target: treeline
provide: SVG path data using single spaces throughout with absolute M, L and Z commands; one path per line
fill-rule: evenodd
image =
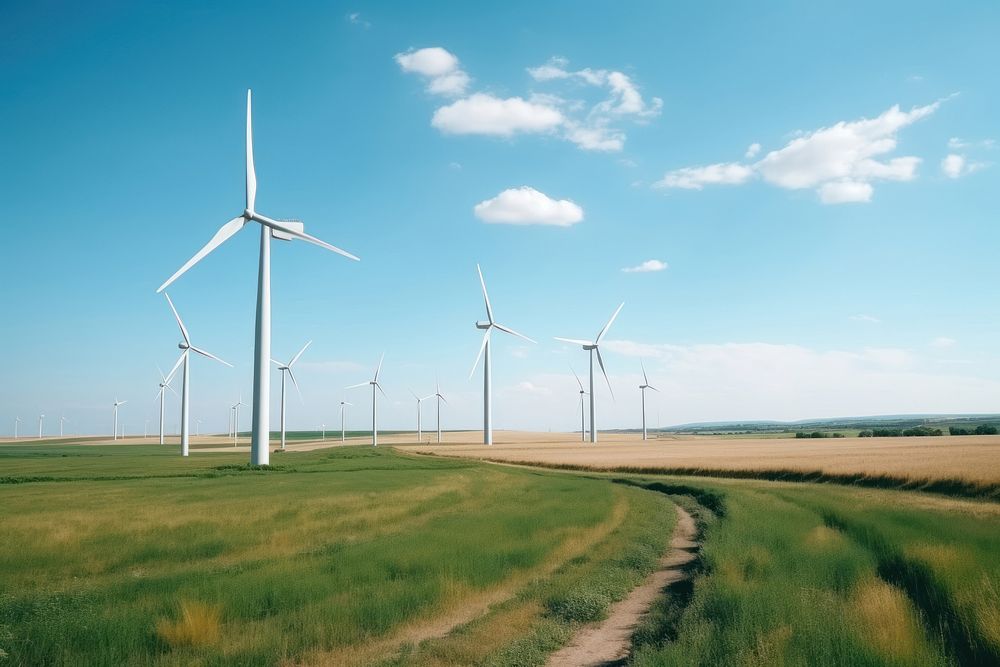
M 837 432 L 825 432 L 815 431 L 813 432 L 796 432 L 795 437 L 799 439 L 810 438 L 845 438 L 844 434 Z
M 941 429 L 924 426 L 919 426 L 905 429 L 879 428 L 859 431 L 858 437 L 912 437 L 935 436 L 942 436 L 943 432 Z
M 949 427 L 949 433 L 954 436 L 975 435 L 998 435 L 998 427 L 992 424 L 981 424 L 972 429 L 973 428 L 955 427 Z

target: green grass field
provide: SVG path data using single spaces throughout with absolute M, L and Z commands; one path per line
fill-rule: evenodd
M 840 485 L 540 470 L 355 447 L 276 455 L 271 470 L 252 469 L 243 454 L 211 453 L 180 459 L 175 447 L 36 445 L 0 446 L 0 665 L 271 665 L 275 664 L 540 665 L 583 624 L 603 617 L 612 601 L 622 598 L 651 571 L 673 531 L 675 501 L 697 514 L 704 546 L 692 581 L 678 585 L 658 603 L 634 637 L 635 665 L 1000 665 L 1000 503 Z
M 274 664 L 284 662 L 367 664 L 381 658 L 416 664 L 431 655 L 462 655 L 504 663 L 504 654 L 543 655 L 550 643 L 565 640 L 581 612 L 600 615 L 612 599 L 624 596 L 652 567 L 669 536 L 674 516 L 665 497 L 596 480 L 456 461 L 424 459 L 361 447 L 282 455 L 272 471 L 253 470 L 244 465 L 245 455 L 203 454 L 185 460 L 157 446 L 0 447 L 0 508 L 0 651 L 9 664 L 102 665 Z M 499 614 L 516 615 L 529 632 L 512 635 L 489 630 Z M 449 641 L 423 642 L 434 630 L 460 628 Z

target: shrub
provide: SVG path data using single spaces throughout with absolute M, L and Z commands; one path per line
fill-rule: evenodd
M 610 600 L 602 593 L 592 589 L 582 589 L 578 588 L 549 599 L 546 604 L 548 611 L 555 616 L 569 622 L 590 622 L 600 620 L 604 617 Z
M 982 424 L 977 426 L 975 430 L 975 435 L 998 435 L 998 429 L 995 425 L 989 424 Z
M 219 606 L 196 601 L 180 601 L 180 618 L 176 620 L 161 619 L 157 624 L 156 629 L 157 635 L 164 641 L 173 648 L 185 646 L 200 646 L 211 645 L 217 642 L 220 636 L 220 623 L 221 611 Z

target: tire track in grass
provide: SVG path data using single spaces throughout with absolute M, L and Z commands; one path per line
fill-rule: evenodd
M 668 552 L 661 558 L 658 568 L 641 584 L 632 590 L 628 596 L 612 605 L 605 620 L 585 626 L 577 632 L 566 646 L 552 654 L 547 662 L 547 667 L 587 667 L 622 663 L 630 653 L 632 635 L 659 595 L 666 589 L 690 576 L 685 567 L 696 559 L 699 545 L 696 541 L 697 529 L 693 516 L 679 506 L 675 506 L 678 517 Z
M 842 533 L 869 551 L 875 557 L 878 576 L 903 591 L 918 610 L 928 636 L 938 643 L 942 650 L 959 665 L 980 666 L 986 667 L 1000 665 L 1000 652 L 973 627 L 964 621 L 950 595 L 937 581 L 932 571 L 923 564 L 908 559 L 882 535 L 872 528 L 852 523 L 830 511 L 825 511 L 821 514 L 825 525 Z

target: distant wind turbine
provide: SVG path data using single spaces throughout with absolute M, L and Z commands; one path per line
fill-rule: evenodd
M 14 440 L 18 439 L 18 431 L 19 425 L 22 421 L 20 417 L 16 417 L 15 419 L 14 426 Z
M 119 431 L 118 426 L 118 413 L 120 405 L 124 405 L 128 401 L 118 401 L 117 396 L 113 405 L 114 421 L 114 433 L 113 440 L 117 440 Z
M 40 413 L 39 418 L 38 439 L 41 439 L 43 436 L 43 422 L 45 415 Z
M 645 404 L 645 389 L 651 389 L 654 391 L 659 392 L 660 391 L 651 385 L 650 385 L 642 362 L 640 363 L 643 375 L 643 383 L 639 386 L 641 395 L 642 411 L 642 439 L 647 441 L 646 415 Z
M 292 381 L 301 401 L 301 393 L 294 375 L 292 371 L 292 367 L 306 349 L 310 346 L 312 341 L 310 339 L 287 364 L 282 364 L 276 360 L 271 359 L 281 373 L 280 416 L 281 450 L 286 450 L 286 407 L 285 376 L 286 372 Z
M 579 405 L 581 416 L 581 441 L 586 441 L 585 413 L 585 397 L 587 393 L 580 379 L 573 368 L 571 366 L 571 370 L 579 386 Z
M 440 417 L 441 411 L 441 401 L 447 402 L 443 395 L 440 392 L 440 388 L 439 383 L 436 382 L 436 392 L 433 396 L 437 399 L 436 403 L 437 411 L 437 442 L 441 443 L 441 421 Z
M 488 318 L 486 322 L 476 321 L 476 328 L 485 331 L 480 350 L 470 373 L 470 380 L 478 364 L 481 356 L 484 360 L 484 444 L 493 445 L 491 389 L 491 367 L 490 334 L 494 328 L 534 343 L 535 341 L 495 321 L 480 266 L 477 263 L 477 268 L 484 298 Z
M 164 376 L 161 369 L 157 366 L 160 377 L 159 389 L 154 400 L 159 399 L 160 406 L 159 415 L 159 445 L 165 444 L 165 397 L 167 389 L 177 395 L 176 391 L 169 385 L 177 368 L 175 364 L 174 369 L 168 377 Z
M 326 424 L 324 423 L 321 424 L 322 434 L 322 440 L 325 441 L 325 436 Z
M 594 357 L 596 352 L 597 359 L 610 391 L 613 399 L 614 395 L 604 366 L 599 347 L 600 342 L 618 315 L 625 303 L 621 303 L 608 322 L 598 334 L 594 341 L 556 337 L 555 339 L 564 342 L 581 345 L 584 350 L 590 352 L 589 359 L 590 370 L 589 381 L 590 407 L 590 442 L 597 443 L 596 411 L 594 385 Z
M 198 419 L 197 421 L 196 419 L 196 436 L 200 436 L 200 424 L 202 423 L 202 419 Z
M 182 375 L 181 416 L 180 435 L 181 441 L 182 456 L 186 458 L 189 454 L 189 417 L 190 351 L 214 360 L 232 368 L 231 364 L 200 348 L 193 346 L 188 332 L 168 294 L 164 295 L 174 315 L 184 340 L 177 345 L 183 351 L 169 374 L 168 378 L 173 376 L 179 366 L 183 364 Z
M 342 442 L 345 442 L 346 436 L 345 424 L 346 422 L 346 406 L 353 406 L 353 404 L 346 401 L 347 400 L 342 400 L 340 403 L 341 418 L 342 426 Z
M 268 368 L 270 356 L 271 314 L 270 291 L 270 241 L 272 237 L 281 240 L 301 239 L 356 261 L 358 257 L 305 233 L 303 223 L 298 221 L 280 221 L 265 216 L 255 211 L 256 181 L 253 153 L 251 107 L 251 91 L 247 90 L 246 152 L 246 190 L 245 209 L 240 215 L 223 225 L 206 245 L 200 250 L 156 291 L 161 292 L 185 272 L 250 222 L 257 222 L 260 226 L 260 243 L 255 333 L 254 381 L 251 452 L 251 464 L 260 465 L 269 464 L 269 444 L 270 376 Z
M 63 416 L 61 416 L 59 420 L 60 426 L 60 437 L 64 437 L 64 422 L 68 420 Z
M 372 389 L 372 445 L 377 447 L 377 400 L 376 389 L 386 396 L 384 391 L 378 381 L 378 378 L 382 364 L 384 360 L 384 352 L 381 357 L 374 376 L 372 380 L 347 387 L 345 389 L 351 389 L 361 387 L 367 385 L 371 385 Z
M 232 408 L 234 414 L 233 423 L 233 431 L 234 447 L 238 446 L 239 413 L 242 406 L 243 406 L 241 393 L 237 404 L 233 405 Z
M 420 442 L 422 438 L 421 415 L 421 404 L 423 400 L 426 400 L 434 397 L 434 394 L 423 397 L 419 397 L 411 389 L 410 392 L 416 401 L 417 409 L 417 441 Z

